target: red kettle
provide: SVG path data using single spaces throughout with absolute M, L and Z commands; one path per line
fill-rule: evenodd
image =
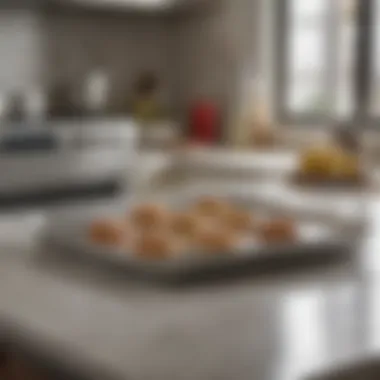
M 220 113 L 218 108 L 214 102 L 207 100 L 203 100 L 195 103 L 192 107 L 190 111 L 190 138 L 192 142 L 206 144 L 210 144 L 215 143 L 218 137 L 219 128 L 220 124 Z

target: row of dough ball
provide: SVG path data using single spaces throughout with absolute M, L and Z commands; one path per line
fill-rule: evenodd
M 196 203 L 189 211 L 172 213 L 162 206 L 154 204 L 148 204 L 137 206 L 125 221 L 119 221 L 103 219 L 94 221 L 90 228 L 90 237 L 93 242 L 105 245 L 129 248 L 138 256 L 150 258 L 167 258 L 189 249 L 198 250 L 208 253 L 216 253 L 232 251 L 237 247 L 237 242 L 242 235 L 250 236 L 256 234 L 263 242 L 284 242 L 293 241 L 295 237 L 295 227 L 291 221 L 282 219 L 268 221 L 259 225 L 252 217 L 250 213 L 244 210 L 240 210 L 228 203 L 214 198 L 205 198 Z
M 179 212 L 171 212 L 159 205 L 142 205 L 131 212 L 131 223 L 142 231 L 167 228 L 180 235 L 190 237 L 200 228 L 205 224 L 228 228 L 236 232 L 246 232 L 254 227 L 254 222 L 250 213 L 244 210 L 240 210 L 227 203 L 215 199 L 206 199 L 200 201 L 188 210 Z

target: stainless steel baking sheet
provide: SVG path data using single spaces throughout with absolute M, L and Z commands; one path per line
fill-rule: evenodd
M 88 240 L 87 231 L 89 223 L 96 213 L 92 212 L 68 216 L 48 223 L 48 227 L 43 237 L 43 243 L 66 256 L 70 254 L 88 260 L 124 270 L 135 275 L 164 280 L 184 280 L 210 274 L 222 274 L 228 272 L 244 272 L 250 270 L 260 272 L 266 272 L 275 269 L 287 269 L 329 262 L 333 259 L 349 257 L 355 248 L 355 233 L 342 221 L 340 225 L 336 219 L 328 219 L 314 218 L 313 214 L 292 213 L 289 209 L 285 209 L 274 204 L 269 205 L 260 203 L 259 199 L 235 196 L 229 195 L 224 198 L 232 202 L 251 208 L 256 216 L 287 215 L 295 218 L 300 239 L 295 244 L 260 244 L 253 239 L 242 239 L 238 248 L 231 252 L 211 256 L 196 252 L 190 252 L 169 260 L 157 262 L 136 257 L 132 252 L 97 245 Z M 192 194 L 172 195 L 164 200 L 173 208 L 180 209 L 194 202 L 201 194 L 193 193 Z

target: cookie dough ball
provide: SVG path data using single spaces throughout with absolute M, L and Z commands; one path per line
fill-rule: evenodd
M 92 222 L 89 229 L 89 233 L 91 241 L 100 244 L 113 246 L 122 245 L 126 239 L 128 234 L 127 227 L 122 222 L 113 220 L 105 219 L 100 219 Z
M 217 254 L 218 253 L 226 253 L 231 252 L 235 249 L 236 245 L 236 241 L 234 233 L 225 229 L 209 228 L 205 228 L 197 237 L 197 247 L 203 251 L 207 253 Z
M 156 233 L 143 234 L 143 235 L 139 237 L 136 243 L 135 250 L 136 255 L 144 259 L 157 260 L 162 260 L 172 258 L 176 253 L 179 247 L 176 243 L 175 239 L 169 236 Z
M 203 216 L 208 217 L 219 217 L 225 214 L 230 209 L 230 205 L 225 201 L 216 197 L 208 196 L 204 197 L 198 201 L 195 207 L 196 212 Z
M 147 230 L 151 229 L 160 228 L 166 225 L 168 221 L 169 216 L 169 212 L 163 206 L 155 204 L 145 204 L 137 206 L 132 212 L 131 215 L 131 221 L 138 229 Z
M 197 232 L 202 226 L 202 219 L 193 213 L 185 212 L 177 213 L 172 216 L 171 224 L 171 228 L 173 232 L 181 237 L 186 238 L 190 238 L 195 236 Z
M 286 219 L 276 219 L 268 222 L 263 223 L 260 229 L 260 237 L 264 242 L 269 243 L 285 243 L 294 242 L 296 239 L 296 228 L 295 224 L 292 220 Z
M 232 229 L 233 231 L 242 233 L 247 232 L 253 229 L 254 227 L 254 221 L 252 216 L 249 212 L 244 210 L 232 209 L 231 211 L 227 213 L 225 219 L 225 223 L 227 227 Z

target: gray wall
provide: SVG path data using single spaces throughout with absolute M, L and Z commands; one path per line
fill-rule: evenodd
M 94 69 L 97 64 L 105 68 L 108 72 L 111 79 L 113 99 L 115 103 L 121 103 L 128 97 L 134 78 L 143 70 L 153 70 L 160 76 L 164 89 L 164 96 L 168 101 L 172 100 L 171 85 L 171 66 L 170 35 L 164 19 L 131 15 L 88 14 L 84 13 L 66 12 L 68 13 L 52 14 L 46 18 L 45 27 L 49 32 L 46 41 L 49 81 L 64 79 L 72 83 L 74 87 L 79 85 L 88 71 Z
M 108 14 L 68 11 L 43 13 L 28 11 L 10 11 L 0 13 L 0 86 L 11 86 L 13 82 L 20 86 L 29 86 L 37 83 L 48 84 L 64 78 L 78 88 L 86 72 L 92 69 L 96 61 L 110 72 L 115 102 L 120 104 L 128 95 L 133 79 L 141 70 L 152 69 L 159 74 L 164 85 L 164 96 L 177 109 L 183 112 L 190 101 L 201 96 L 211 96 L 218 101 L 229 116 L 246 77 L 254 75 L 256 66 L 255 52 L 257 43 L 255 27 L 257 0 L 215 0 L 212 6 L 203 11 L 176 18 L 131 15 L 133 14 Z
M 182 106 L 198 96 L 211 96 L 218 101 L 227 115 L 227 119 L 231 118 L 235 102 L 239 97 L 242 85 L 247 75 L 255 75 L 256 66 L 255 51 L 256 42 L 255 19 L 257 15 L 256 9 L 257 1 L 253 0 L 218 0 L 213 7 L 204 12 L 177 21 L 178 34 L 176 50 L 179 62 L 177 94 Z

